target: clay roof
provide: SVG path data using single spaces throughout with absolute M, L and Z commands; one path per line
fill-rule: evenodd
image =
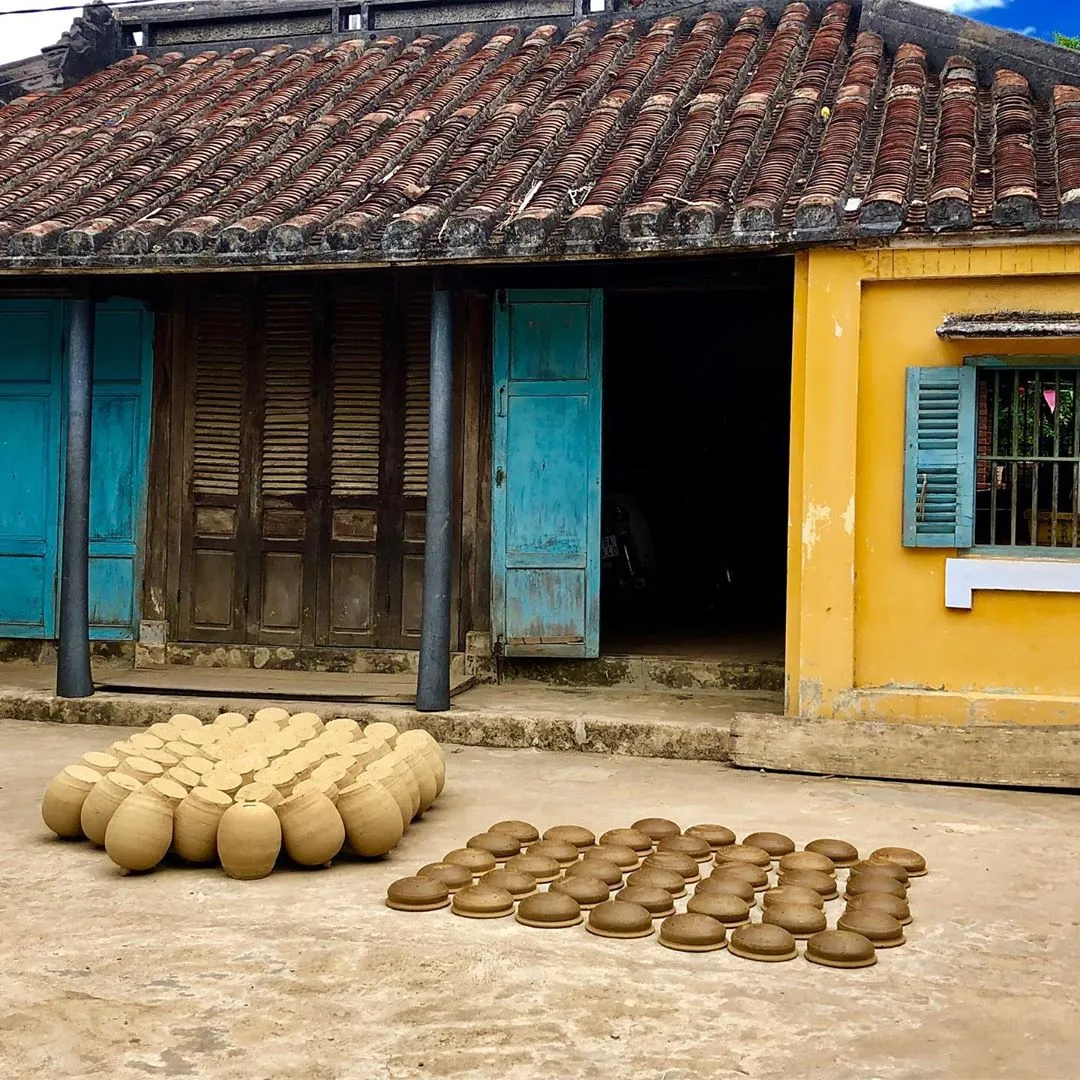
M 650 19 L 622 18 L 451 35 L 347 40 L 332 46 L 129 57 L 59 93 L 25 96 L 0 110 L 0 262 L 7 265 L 355 262 L 435 258 L 572 256 L 580 253 L 762 247 L 904 233 L 1075 228 L 1080 218 L 1080 88 L 1062 85 L 1037 95 L 1022 75 L 1007 70 L 977 73 L 974 62 L 956 55 L 936 70 L 913 42 L 890 51 L 845 2 L 815 9 L 793 2 L 773 18 L 758 7 Z

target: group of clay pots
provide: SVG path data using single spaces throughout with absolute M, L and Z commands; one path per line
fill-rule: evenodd
M 557 825 L 542 834 L 527 821 L 500 821 L 412 876 L 394 881 L 387 890 L 386 905 L 401 912 L 431 911 L 449 907 L 453 914 L 468 918 L 515 917 L 523 926 L 564 929 L 580 924 L 597 936 L 620 939 L 652 937 L 659 921 L 658 943 L 686 952 L 727 951 L 748 960 L 779 962 L 795 959 L 802 939 L 807 961 L 835 968 L 861 968 L 876 963 L 878 949 L 899 946 L 906 941 L 902 927 L 912 921 L 906 895 L 910 879 L 926 873 L 925 859 L 912 849 L 881 847 L 861 860 L 856 846 L 839 839 L 815 839 L 798 852 L 792 838 L 773 832 L 753 832 L 738 843 L 732 829 L 707 823 L 685 829 L 665 818 L 647 818 L 597 837 L 587 827 Z M 824 904 L 841 896 L 837 870 L 846 870 L 845 909 L 830 930 Z M 687 895 L 689 886 L 695 887 L 682 912 L 674 903 Z M 754 922 L 751 912 L 761 898 L 761 917 Z
M 264 708 L 249 718 L 239 713 L 222 713 L 209 724 L 183 713 L 111 745 L 106 752 L 90 752 L 58 774 L 45 791 L 41 809 L 45 824 L 61 838 L 84 838 L 103 849 L 122 871 L 150 871 L 171 851 L 186 863 L 219 863 L 228 875 L 241 879 L 263 878 L 273 870 L 283 849 L 292 862 L 305 867 L 328 866 L 347 843 L 356 856 L 383 856 L 396 846 L 409 823 L 432 804 L 444 788 L 445 770 L 442 752 L 433 737 L 422 729 L 400 732 L 388 722 L 361 726 L 347 717 L 324 722 L 315 712 L 291 714 L 281 708 Z

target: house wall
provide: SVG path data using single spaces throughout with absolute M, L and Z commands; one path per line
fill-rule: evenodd
M 947 610 L 944 595 L 945 563 L 955 550 L 903 548 L 901 531 L 906 367 L 914 365 L 957 365 L 974 353 L 1076 355 L 1076 340 L 942 342 L 935 331 L 947 314 L 1001 310 L 1080 311 L 1080 246 L 1021 246 L 860 251 L 818 250 L 799 256 L 795 314 L 787 647 L 788 712 L 809 717 L 1007 724 L 1080 724 L 1080 595 L 1024 592 L 976 592 L 972 611 Z

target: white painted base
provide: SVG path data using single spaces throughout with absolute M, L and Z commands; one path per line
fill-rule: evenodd
M 982 590 L 1080 594 L 1080 560 L 1009 559 L 968 557 L 947 559 L 945 575 L 945 607 L 952 609 L 972 610 L 974 590 Z

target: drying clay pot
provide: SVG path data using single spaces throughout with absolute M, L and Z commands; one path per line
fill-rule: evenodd
M 156 736 L 144 732 L 130 736 L 129 742 L 138 747 L 140 751 L 148 749 L 161 749 L 164 745 L 164 741 Z
M 215 788 L 231 796 L 244 784 L 244 777 L 240 774 L 224 768 L 215 768 L 202 777 L 203 786 Z
M 143 749 L 139 755 L 160 765 L 166 770 L 179 764 L 180 757 L 163 750 Z
M 773 903 L 765 909 L 762 916 L 762 923 L 780 926 L 797 939 L 805 940 L 814 934 L 826 930 L 827 924 L 825 912 L 814 904 L 785 903 Z
M 835 878 L 835 866 L 830 859 L 820 853 L 805 851 L 801 851 L 782 856 L 779 861 L 778 868 L 781 873 L 792 871 L 802 871 L 809 870 L 827 874 Z
M 650 836 L 654 843 L 666 837 L 679 835 L 682 831 L 679 825 L 669 819 L 659 818 L 644 818 L 634 822 L 631 827 Z
M 317 733 L 322 731 L 327 726 L 322 719 L 317 713 L 307 711 L 291 715 L 286 726 L 292 728 L 309 728 Z
M 862 872 L 851 874 L 847 882 L 845 896 L 847 898 L 870 892 L 889 894 L 900 899 L 906 899 L 907 891 L 902 883 L 886 874 Z
M 648 910 L 636 904 L 614 900 L 599 904 L 590 911 L 586 929 L 597 936 L 621 939 L 631 939 L 651 936 L 653 932 L 652 916 Z
M 882 911 L 896 919 L 902 925 L 907 925 L 913 922 L 908 902 L 892 895 L 883 893 L 862 893 L 847 899 L 846 904 L 846 911 L 852 911 L 865 909 Z
M 141 756 L 129 756 L 123 760 L 120 766 L 120 770 L 131 775 L 144 784 L 157 777 L 164 775 L 164 768 L 159 764 Z
M 826 900 L 834 899 L 839 895 L 836 881 L 830 875 L 813 870 L 794 870 L 787 872 L 780 872 L 779 881 L 780 886 L 801 885 L 816 891 Z
M 385 722 L 374 722 L 366 726 L 363 730 L 363 735 L 366 739 L 381 741 L 393 748 L 399 733 L 398 729 L 393 725 Z
M 647 834 L 635 829 L 621 828 L 606 831 L 599 839 L 600 845 L 612 845 L 630 848 L 639 854 L 650 853 L 654 847 L 652 839 Z
M 701 876 L 698 864 L 691 856 L 682 853 L 670 852 L 656 852 L 643 859 L 643 867 L 671 870 L 680 874 L 687 883 L 699 881 Z
M 353 719 L 345 717 L 337 717 L 325 722 L 325 729 L 333 731 L 338 730 L 348 733 L 352 739 L 358 737 L 362 734 L 361 725 Z M 317 714 L 309 713 L 305 714 L 296 714 L 296 717 L 301 717 L 304 722 L 311 722 L 307 719 L 314 716 L 317 720 Z
M 505 864 L 505 869 L 530 874 L 537 882 L 544 883 L 553 881 L 560 875 L 561 869 L 560 864 L 554 859 L 547 856 L 526 853 L 509 858 Z M 491 865 L 481 872 L 486 873 L 496 866 L 492 857 Z M 452 861 L 448 855 L 446 861 Z
M 514 900 L 512 894 L 505 889 L 479 884 L 459 890 L 453 897 L 452 912 L 463 917 L 482 919 L 507 917 L 514 912 Z
M 293 861 L 302 866 L 327 866 L 340 851 L 345 841 L 345 829 L 340 814 L 329 798 L 315 791 L 287 797 L 276 809 L 281 825 L 285 850 Z
M 189 790 L 201 784 L 201 777 L 192 771 L 180 765 L 171 768 L 166 771 L 166 777 L 179 783 Z
M 492 832 L 503 832 L 515 837 L 521 845 L 530 844 L 539 841 L 539 832 L 534 826 L 526 822 L 514 820 L 505 820 L 493 824 L 487 831 Z
M 561 892 L 571 896 L 577 901 L 583 910 L 588 910 L 600 903 L 606 902 L 609 898 L 610 886 L 600 879 L 581 874 L 562 877 L 549 885 L 549 892 Z
M 755 890 L 748 881 L 735 875 L 722 875 L 717 877 L 711 877 L 703 880 L 696 886 L 695 895 L 727 895 L 736 896 L 749 906 L 754 904 L 756 895 Z
M 781 927 L 765 923 L 743 925 L 732 932 L 729 942 L 729 952 L 746 959 L 764 962 L 783 962 L 795 959 L 799 955 L 794 937 Z
M 109 821 L 119 806 L 128 796 L 142 787 L 139 781 L 127 774 L 117 771 L 105 775 L 91 787 L 82 804 L 80 815 L 81 832 L 92 843 L 101 847 L 104 843 L 105 832 Z
M 173 836 L 173 808 L 165 797 L 144 786 L 124 800 L 109 820 L 104 837 L 106 852 L 116 865 L 127 871 L 147 871 L 157 865 L 169 850 Z
M 471 886 L 474 881 L 471 871 L 466 867 L 456 864 L 441 862 L 427 864 L 417 871 L 417 876 L 433 878 L 443 883 L 451 894 L 456 892 L 460 889 Z M 492 871 L 492 873 L 500 873 L 503 871 Z
M 640 853 L 629 847 L 620 845 L 605 844 L 583 849 L 583 859 L 599 859 L 613 863 L 618 866 L 625 872 L 639 867 L 642 861 Z
M 768 852 L 759 847 L 742 844 L 732 844 L 717 849 L 715 855 L 714 862 L 718 866 L 726 862 L 744 862 L 764 868 L 771 866 L 772 858 Z
M 763 906 L 768 907 L 778 903 L 801 904 L 809 904 L 820 909 L 824 909 L 824 897 L 814 889 L 800 885 L 786 885 L 767 890 L 762 897 Z
M 727 944 L 725 927 L 715 919 L 705 914 L 689 912 L 670 916 L 660 924 L 658 940 L 660 944 L 671 949 L 688 952 L 704 952 L 722 950 Z
M 591 847 L 596 843 L 595 835 L 589 830 L 581 826 L 573 825 L 559 825 L 547 829 L 543 834 L 543 840 L 571 842 L 578 850 Z
M 386 906 L 399 911 L 421 912 L 442 909 L 450 904 L 450 896 L 447 886 L 434 878 L 423 876 L 413 876 L 394 881 L 387 889 Z
M 200 777 L 212 771 L 214 767 L 214 763 L 198 755 L 191 755 L 180 760 L 180 765 L 185 768 L 199 775 Z
M 550 892 L 538 893 L 522 900 L 518 906 L 515 917 L 516 921 L 526 926 L 541 928 L 567 928 L 581 923 L 583 919 L 580 906 L 574 898 L 566 893 Z
M 730 829 L 724 826 L 715 824 L 697 824 L 685 830 L 685 835 L 698 837 L 705 840 L 709 844 L 710 848 L 714 853 L 718 848 L 733 845 L 736 841 L 736 834 Z
M 876 948 L 889 948 L 901 945 L 906 941 L 900 921 L 883 911 L 866 908 L 845 911 L 837 921 L 837 929 L 858 933 L 870 940 Z
M 626 885 L 653 885 L 663 888 L 671 894 L 673 898 L 680 898 L 686 895 L 686 882 L 681 874 L 673 870 L 658 866 L 643 866 L 642 868 L 628 875 L 626 879 Z
M 230 796 L 216 789 L 196 786 L 177 806 L 174 813 L 174 825 L 173 848 L 179 856 L 189 862 L 198 864 L 211 862 L 215 859 L 217 830 L 222 816 L 232 803 Z
M 813 936 L 808 940 L 805 955 L 808 961 L 825 966 L 839 968 L 859 968 L 873 965 L 878 961 L 873 943 L 860 934 L 842 930 L 827 930 Z
M 446 772 L 444 757 L 437 741 L 427 732 L 419 728 L 400 733 L 394 743 L 394 749 L 408 749 L 414 746 L 419 746 L 423 753 L 431 769 L 436 781 L 436 797 L 441 793 L 445 785 Z M 380 740 L 373 740 L 377 745 Z
M 233 795 L 234 802 L 261 802 L 274 809 L 283 801 L 283 797 L 279 791 L 270 784 L 256 781 L 243 786 Z
M 171 715 L 168 723 L 172 728 L 182 731 L 188 731 L 197 729 L 201 727 L 203 722 L 193 715 L 180 713 Z
M 371 768 L 389 767 L 393 771 L 402 779 L 408 790 L 411 802 L 410 822 L 420 813 L 421 804 L 420 786 L 412 770 L 401 753 L 395 750 L 377 761 Z
M 289 714 L 287 710 L 279 707 L 265 707 L 255 712 L 252 718 L 252 722 L 269 721 L 280 727 L 289 721 Z
M 490 852 L 497 862 L 504 862 L 509 858 L 520 853 L 520 845 L 518 841 L 507 833 L 480 833 L 469 838 L 466 844 L 467 847 Z
M 876 856 L 895 863 L 904 868 L 911 877 L 924 876 L 927 872 L 926 861 L 922 855 L 911 849 L 896 847 L 885 847 L 874 850 L 868 858 L 873 861 Z
M 710 872 L 710 878 L 738 877 L 750 884 L 756 892 L 762 892 L 769 888 L 770 884 L 769 874 L 764 868 L 743 862 L 722 862 Z
M 621 868 L 605 860 L 593 858 L 588 860 L 583 860 L 566 868 L 563 876 L 567 877 L 580 875 L 601 880 L 611 889 L 619 888 L 623 883 L 623 874 Z
M 163 776 L 151 780 L 145 787 L 164 798 L 169 802 L 174 811 L 188 795 L 188 790 L 178 783 Z
M 119 758 L 111 754 L 95 751 L 89 751 L 80 758 L 79 764 L 89 767 L 103 776 L 118 769 L 121 762 Z
M 337 805 L 339 790 L 336 784 L 326 778 L 310 778 L 296 783 L 293 787 L 291 794 L 295 795 L 310 791 L 314 791 L 324 795 Z M 346 779 L 346 787 L 349 784 Z
M 717 919 L 728 927 L 737 927 L 750 923 L 750 909 L 748 904 L 741 898 L 732 894 L 718 893 L 696 893 L 688 902 L 687 909 L 706 914 Z M 696 905 L 693 900 L 699 900 Z
M 804 850 L 823 855 L 831 860 L 835 867 L 843 868 L 848 867 L 858 860 L 859 856 L 857 848 L 853 845 L 843 840 L 830 838 L 815 839 L 806 845 Z
M 274 868 L 282 847 L 282 831 L 280 821 L 274 809 L 262 802 L 235 803 L 226 809 L 219 823 L 216 841 L 219 860 L 226 874 L 239 880 L 254 880 L 268 876 Z
M 473 848 L 453 849 L 447 853 L 441 861 L 464 866 L 476 876 L 487 873 L 496 868 L 496 861 L 490 852 Z M 558 871 L 557 864 L 553 876 L 557 876 Z
M 242 714 L 235 712 L 224 712 L 215 717 L 211 726 L 224 728 L 227 730 L 235 730 L 245 728 L 248 723 L 247 718 Z
M 391 851 L 401 839 L 403 829 L 399 807 L 391 794 L 375 780 L 367 776 L 361 776 L 356 782 L 340 790 L 336 806 L 343 823 L 350 847 L 358 855 L 365 857 L 380 857 Z
M 400 756 L 413 775 L 419 790 L 419 806 L 418 813 L 423 814 L 436 800 L 438 793 L 438 786 L 436 777 L 424 753 L 423 748 L 415 744 L 403 743 L 399 740 L 395 747 L 394 753 Z
M 686 854 L 700 863 L 710 862 L 712 858 L 712 850 L 706 840 L 698 837 L 680 835 L 673 837 L 667 837 L 658 842 L 656 848 L 657 852 L 670 852 Z
M 196 728 L 184 728 L 181 733 L 181 741 L 191 747 L 198 748 L 210 745 L 216 742 L 220 731 L 216 731 L 211 728 L 200 727 Z
M 881 873 L 891 877 L 908 887 L 910 880 L 910 876 L 906 870 L 897 863 L 893 863 L 878 857 L 871 859 L 858 861 L 850 867 L 852 873 L 869 872 Z
M 180 730 L 169 723 L 163 722 L 157 722 L 147 727 L 147 733 L 154 735 L 161 739 L 166 743 L 172 740 L 178 739 Z
M 139 752 L 139 748 L 135 746 L 128 740 L 119 740 L 113 742 L 108 749 L 108 753 L 116 757 L 122 762 L 128 757 L 133 756 L 138 756 Z M 186 746 L 189 744 L 179 744 Z
M 411 798 L 408 787 L 397 772 L 383 758 L 369 764 L 361 775 L 369 777 L 379 783 L 391 794 L 398 806 L 402 822 L 403 832 L 412 820 L 412 811 Z
M 371 741 L 362 738 L 342 748 L 342 754 L 351 758 L 361 771 L 390 752 L 388 744 L 378 741 Z M 316 749 L 308 752 L 312 757 L 321 756 L 321 752 Z
M 774 832 L 755 832 L 745 837 L 742 842 L 746 846 L 753 846 L 766 850 L 774 861 L 784 855 L 794 852 L 795 848 L 794 841 L 786 835 Z
M 618 901 L 638 904 L 648 910 L 654 919 L 666 917 L 675 913 L 675 909 L 671 893 L 667 890 L 656 885 L 634 884 L 626 886 L 615 895 L 614 899 Z
M 92 789 L 102 778 L 101 774 L 89 766 L 77 764 L 65 767 L 49 784 L 43 796 L 41 812 L 45 825 L 58 836 L 65 838 L 76 838 L 82 835 L 81 814 L 83 806 Z
M 541 840 L 529 844 L 525 849 L 525 854 L 542 856 L 553 859 L 562 867 L 567 867 L 578 861 L 579 855 L 579 849 L 568 841 L 552 840 Z
M 493 887 L 504 889 L 512 895 L 515 900 L 519 900 L 537 893 L 537 880 L 531 875 L 521 872 L 500 868 L 489 872 L 481 877 L 478 884 L 483 884 Z

